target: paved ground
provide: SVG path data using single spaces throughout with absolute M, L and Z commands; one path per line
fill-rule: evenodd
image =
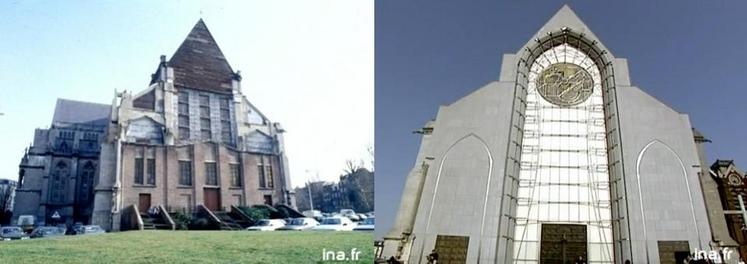
M 74 263 L 323 263 L 323 252 L 327 252 L 328 259 L 333 255 L 339 258 L 343 252 L 348 261 L 338 261 L 338 263 L 373 263 L 373 233 L 349 232 L 262 232 L 238 231 L 131 231 L 127 232 L 85 236 L 67 236 L 55 238 L 0 242 L 0 263 L 53 263 L 57 264 Z M 359 254 L 358 261 L 352 261 L 351 251 Z

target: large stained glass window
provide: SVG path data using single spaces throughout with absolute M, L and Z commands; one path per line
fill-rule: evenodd
M 593 60 L 583 52 L 566 43 L 547 50 L 533 61 L 528 77 L 528 85 L 520 170 L 513 252 L 515 263 L 539 263 L 543 252 L 550 252 L 540 248 L 549 244 L 541 241 L 542 225 L 568 224 L 586 226 L 586 243 L 588 263 L 613 263 L 613 244 L 611 215 L 604 112 L 600 72 Z

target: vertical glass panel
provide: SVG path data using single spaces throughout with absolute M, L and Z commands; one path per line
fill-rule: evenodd
M 593 61 L 587 55 L 575 48 L 566 44 L 562 44 L 548 50 L 538 57 L 530 67 L 527 83 L 526 118 L 523 128 L 521 154 L 521 169 L 519 173 L 518 205 L 516 212 L 519 224 L 514 235 L 514 263 L 538 263 L 540 248 L 539 226 L 543 223 L 557 223 L 561 224 L 574 223 L 587 225 L 588 263 L 610 262 L 612 249 L 611 217 L 610 210 L 609 173 L 607 169 L 607 154 L 606 133 L 600 73 Z M 548 101 L 538 91 L 538 79 L 546 75 L 543 71 L 552 65 L 559 63 L 570 63 L 584 69 L 592 81 L 592 90 L 588 98 L 575 105 L 557 105 Z M 559 92 L 565 91 L 562 83 Z M 521 223 L 528 223 L 524 228 Z

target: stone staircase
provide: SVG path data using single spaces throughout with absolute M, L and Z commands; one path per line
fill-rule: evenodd
M 214 215 L 220 220 L 220 230 L 239 230 L 243 229 L 242 223 L 239 223 L 243 221 L 233 218 L 230 212 L 222 211 L 213 211 Z
M 172 230 L 172 225 L 168 223 L 165 223 L 161 218 L 153 217 L 146 213 L 142 213 L 140 214 L 143 224 L 143 230 L 154 230 L 158 229 L 167 230 Z

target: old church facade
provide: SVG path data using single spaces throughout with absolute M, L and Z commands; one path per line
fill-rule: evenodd
M 135 93 L 128 91 L 117 93 L 110 106 L 59 99 L 51 129 L 37 129 L 33 144 L 24 156 L 20 166 L 21 186 L 18 193 L 15 215 L 32 215 L 47 222 L 97 224 L 109 230 L 119 230 L 123 208 L 135 205 L 142 211 L 159 205 L 170 211 L 193 211 L 198 205 L 214 211 L 223 211 L 226 207 L 259 204 L 277 204 L 294 205 L 283 138 L 284 129 L 261 113 L 242 93 L 240 72 L 232 69 L 201 18 L 171 58 L 162 57 L 147 89 Z M 56 212 L 60 219 L 51 218 Z
M 398 257 L 410 263 L 426 263 L 432 249 L 439 253 L 439 263 L 572 263 L 580 258 L 589 263 L 680 263 L 693 249 L 716 250 L 727 245 L 713 236 L 699 177 L 709 171 L 688 116 L 676 111 L 633 84 L 628 73 L 627 60 L 614 56 L 568 6 L 563 6 L 517 53 L 504 55 L 499 79 L 480 88 L 453 103 L 440 107 L 436 118 L 419 130 L 423 136 L 414 167 L 407 176 L 396 221 L 384 240 L 382 254 L 385 258 Z

